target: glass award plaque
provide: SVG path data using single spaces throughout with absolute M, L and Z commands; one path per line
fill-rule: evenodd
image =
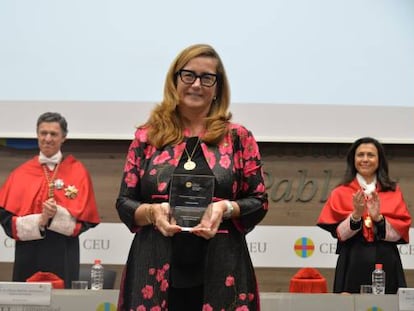
M 206 209 L 212 201 L 214 190 L 214 176 L 204 175 L 178 174 L 173 174 L 172 177 L 170 189 L 170 198 L 169 202 L 172 215 L 171 215 L 176 221 L 177 225 L 181 226 L 183 230 L 188 230 L 198 224 Z

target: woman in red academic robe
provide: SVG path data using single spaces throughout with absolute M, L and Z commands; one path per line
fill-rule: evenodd
M 386 293 L 395 294 L 400 287 L 406 287 L 406 282 L 397 244 L 409 243 L 409 230 L 411 222 L 411 217 L 398 184 L 388 176 L 388 164 L 383 147 L 376 139 L 369 137 L 363 137 L 354 142 L 347 155 L 347 169 L 342 183 L 333 190 L 321 212 L 317 224 L 322 228 L 330 232 L 337 240 L 337 254 L 339 255 L 336 267 L 333 292 L 338 293 L 342 292 L 359 293 L 361 284 L 371 284 L 371 275 L 376 263 L 382 263 L 386 274 Z

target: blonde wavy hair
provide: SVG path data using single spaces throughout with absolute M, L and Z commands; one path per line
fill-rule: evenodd
M 148 120 L 143 126 L 148 128 L 148 138 L 150 143 L 158 148 L 171 144 L 176 145 L 184 140 L 184 136 L 183 132 L 184 128 L 181 118 L 176 108 L 179 101 L 177 90 L 177 72 L 181 69 L 192 59 L 198 57 L 211 57 L 217 60 L 217 66 L 216 71 L 217 77 L 217 92 L 216 97 L 211 106 L 209 113 L 205 119 L 206 131 L 202 138 L 203 141 L 210 144 L 218 144 L 227 133 L 228 129 L 228 124 L 231 118 L 231 113 L 229 112 L 230 98 L 230 89 L 226 73 L 222 62 L 217 52 L 210 45 L 204 44 L 196 44 L 186 48 L 178 54 L 170 66 L 166 76 L 164 88 L 164 96 L 162 102 L 156 105 L 152 111 Z

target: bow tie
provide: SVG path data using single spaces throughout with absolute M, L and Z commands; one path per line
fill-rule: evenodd
M 39 163 L 41 164 L 45 164 L 49 166 L 54 166 L 59 163 L 62 158 L 62 155 L 60 151 L 59 152 L 55 154 L 55 155 L 51 157 L 47 157 L 42 153 L 39 154 Z

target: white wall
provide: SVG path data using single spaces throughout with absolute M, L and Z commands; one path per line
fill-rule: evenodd
M 144 122 L 153 104 L 161 99 L 165 74 L 172 60 L 181 49 L 190 44 L 204 42 L 212 44 L 222 56 L 231 82 L 234 118 L 251 128 L 260 141 L 299 141 L 322 142 L 351 141 L 360 136 L 373 135 L 384 142 L 399 143 L 414 143 L 414 56 L 414 0 L 225 0 L 212 0 L 206 3 L 190 0 L 157 0 L 147 1 L 125 0 L 20 0 L 8 1 L 0 1 L 0 137 L 33 137 L 37 115 L 46 110 L 60 111 L 68 118 L 71 138 L 109 138 L 130 139 L 134 125 Z

